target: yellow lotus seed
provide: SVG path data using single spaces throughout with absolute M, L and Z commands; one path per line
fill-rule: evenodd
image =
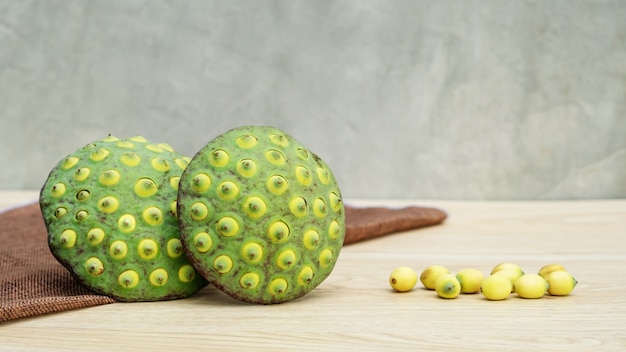
M 110 196 L 106 196 L 101 199 L 98 203 L 98 208 L 101 212 L 106 213 L 112 213 L 116 211 L 119 207 L 119 202 L 116 197 Z
M 83 168 L 78 168 L 74 173 L 74 179 L 77 181 L 82 181 L 86 179 L 89 175 L 90 173 L 90 169 L 85 167 L 81 167 Z
M 103 238 L 104 239 L 105 235 L 104 231 L 100 228 L 91 228 L 87 233 L 87 241 L 92 245 L 97 245 L 102 242 Z
M 101 173 L 99 177 L 99 182 L 103 185 L 107 186 L 111 186 L 116 184 L 119 182 L 120 178 L 120 174 L 118 171 L 114 170 L 110 169 L 112 170 L 107 170 Z
M 80 201 L 82 201 L 87 200 L 90 196 L 90 191 L 86 190 L 80 190 L 76 195 L 76 199 Z
M 287 180 L 283 177 L 279 175 L 272 175 L 268 180 L 266 184 L 267 189 L 273 194 L 276 195 L 280 195 L 284 193 L 288 188 Z
M 135 219 L 132 215 L 128 214 L 124 214 L 119 218 L 118 223 L 118 229 L 124 233 L 128 233 L 132 232 L 135 228 L 136 224 L 136 220 Z
M 67 214 L 67 209 L 63 207 L 60 207 L 55 210 L 54 215 L 58 220 Z
M 167 243 L 167 253 L 170 258 L 175 258 L 179 257 L 182 253 L 183 249 L 181 241 L 177 238 L 172 238 L 174 239 L 170 239 Z
M 104 271 L 104 267 L 102 261 L 99 259 L 95 257 L 90 257 L 85 263 L 85 269 L 89 274 L 93 276 L 97 276 L 101 275 Z
M 110 134 L 108 135 L 101 141 L 106 142 L 112 142 L 120 140 L 116 137 Z
M 195 270 L 192 265 L 186 264 L 182 266 L 181 266 L 179 270 L 178 271 L 178 279 L 182 282 L 186 283 L 190 282 L 194 279 L 195 275 Z
M 131 141 L 137 142 L 140 143 L 146 143 L 148 142 L 143 136 L 137 135 L 130 138 L 128 139 Z
M 167 271 L 165 269 L 161 268 L 157 268 L 150 273 L 149 278 L 149 282 L 154 286 L 162 286 L 166 284 L 169 276 Z
M 241 287 L 245 289 L 253 289 L 257 287 L 260 281 L 260 278 L 258 274 L 250 272 L 249 272 L 242 275 L 239 281 Z
M 296 151 L 297 156 L 302 159 L 304 160 L 308 159 L 309 156 L 307 150 L 306 150 L 302 148 L 297 148 Z
M 339 212 L 340 211 L 342 207 L 342 203 L 341 199 L 336 193 L 332 192 L 331 192 L 329 196 L 330 204 L 331 209 L 335 212 Z
M 165 150 L 170 152 L 174 152 L 174 150 L 172 146 L 166 143 L 159 143 L 158 146 Z M 182 158 L 185 159 L 187 158 Z M 188 160 L 187 161 L 188 163 Z
M 144 198 L 152 195 L 156 193 L 158 189 L 156 182 L 149 178 L 141 178 L 136 181 L 133 189 L 135 193 L 139 196 Z
M 169 182 L 170 186 L 173 190 L 178 191 L 179 187 L 180 176 L 172 176 L 171 178 L 170 176 Z
M 331 250 L 327 248 L 320 253 L 319 258 L 319 266 L 322 267 L 326 267 L 332 263 L 333 258 L 333 254 Z
M 72 248 L 75 244 L 77 235 L 75 231 L 71 229 L 67 229 L 62 232 L 59 238 L 59 242 L 63 248 Z
M 263 247 L 259 243 L 253 242 L 248 242 L 242 246 L 241 252 L 241 256 L 242 256 L 244 260 L 250 263 L 256 263 L 260 262 L 263 256 Z
M 142 217 L 144 221 L 148 224 L 153 226 L 157 226 L 161 224 L 164 220 L 162 211 L 158 207 L 152 206 L 147 208 L 142 212 Z
M 282 294 L 286 292 L 288 288 L 288 281 L 283 278 L 276 278 L 271 281 L 268 288 L 269 292 L 274 296 Z
M 217 190 L 217 193 L 220 198 L 224 200 L 230 200 L 235 199 L 239 192 L 238 186 L 234 183 L 229 181 L 225 181 L 220 184 Z
M 177 213 L 177 201 L 175 200 L 170 203 L 170 212 L 169 210 L 170 215 L 171 215 L 177 218 L 178 214 Z
M 202 193 L 208 190 L 211 184 L 211 178 L 205 173 L 197 173 L 191 180 L 191 186 L 194 191 L 198 193 Z
M 284 222 L 280 220 L 276 220 L 269 226 L 268 231 L 268 235 L 270 239 L 273 243 L 280 243 L 286 241 L 290 234 L 290 229 L 288 225 Z
M 195 202 L 197 203 L 192 204 L 190 211 L 191 218 L 196 221 L 201 221 L 207 218 L 209 214 L 209 209 L 207 205 L 203 203 L 199 202 Z
M 249 149 L 253 147 L 257 144 L 257 140 L 258 141 L 256 137 L 251 135 L 242 135 L 236 139 L 236 142 L 238 146 L 245 149 Z
M 185 170 L 188 164 L 188 160 L 183 158 L 175 158 L 174 161 L 177 166 L 182 170 Z
M 289 208 L 291 212 L 291 213 L 297 217 L 302 217 L 306 216 L 307 212 L 307 203 L 305 199 L 301 197 L 293 197 L 289 202 Z
M 156 170 L 162 172 L 166 172 L 170 170 L 170 165 L 168 161 L 164 159 L 156 157 L 155 157 L 151 159 L 151 166 Z
M 142 239 L 138 244 L 137 250 L 139 255 L 142 259 L 147 260 L 152 259 L 156 257 L 158 253 L 158 246 L 157 242 L 152 239 Z
M 228 273 L 232 268 L 233 264 L 232 260 L 229 256 L 225 255 L 221 255 L 217 257 L 216 257 L 213 263 L 213 266 L 216 271 L 222 274 Z
M 296 254 L 293 250 L 289 249 L 281 252 L 278 256 L 276 260 L 276 265 L 280 268 L 284 270 L 288 269 L 294 265 L 297 259 Z
M 124 165 L 131 167 L 137 166 L 140 163 L 141 159 L 139 155 L 135 153 L 130 152 L 122 155 L 120 160 L 121 160 Z
M 253 160 L 249 159 L 243 159 L 237 164 L 237 168 L 236 168 L 239 173 L 240 174 L 245 177 L 250 177 L 254 176 L 257 170 L 257 166 L 255 162 Z
M 289 142 L 288 138 L 283 135 L 277 134 L 273 134 L 269 136 L 271 142 L 277 145 L 282 147 L 286 147 L 289 143 Z
M 304 286 L 309 284 L 311 283 L 314 276 L 314 272 L 312 267 L 310 265 L 306 265 L 299 271 L 297 281 L 300 286 Z
M 65 159 L 61 167 L 63 170 L 67 170 L 71 168 L 76 165 L 79 161 L 80 159 L 77 157 L 69 157 Z
M 128 289 L 133 288 L 139 283 L 139 277 L 138 273 L 133 270 L 127 270 L 123 272 L 118 276 L 118 281 L 119 285 L 123 287 Z
M 94 161 L 100 161 L 105 159 L 110 153 L 107 149 L 101 148 L 100 149 L 93 151 L 90 155 L 90 159 Z
M 119 141 L 117 144 L 118 147 L 128 149 L 132 149 L 136 146 L 132 143 L 133 142 L 127 141 L 121 140 L 123 141 Z
M 244 204 L 244 212 L 250 217 L 256 219 L 261 217 L 265 214 L 267 210 L 267 206 L 264 200 L 258 197 L 254 196 L 247 199 Z
M 312 177 L 310 171 L 305 167 L 301 165 L 297 165 L 295 171 L 295 175 L 300 184 L 304 186 L 308 186 L 312 181 Z
M 89 213 L 85 210 L 79 210 L 75 215 L 75 219 L 79 222 L 86 220 L 89 216 Z
M 319 217 L 323 217 L 326 215 L 327 209 L 326 203 L 320 198 L 316 198 L 313 203 L 313 212 L 315 216 Z
M 152 151 L 152 152 L 161 153 L 165 151 L 159 146 L 154 144 L 150 144 L 145 146 L 146 149 Z
M 337 239 L 339 236 L 341 232 L 341 227 L 338 221 L 334 220 L 329 224 L 328 233 L 330 238 L 333 239 Z
M 204 253 L 208 251 L 212 246 L 213 242 L 211 236 L 206 232 L 199 232 L 194 236 L 193 241 L 195 247 L 199 252 Z
M 303 236 L 303 243 L 306 248 L 312 250 L 318 247 L 320 237 L 318 232 L 315 230 L 311 229 L 311 230 L 306 231 L 304 235 Z
M 110 244 L 109 248 L 109 253 L 113 259 L 122 259 L 127 255 L 128 249 L 126 243 L 120 240 L 115 241 Z
M 218 149 L 209 154 L 209 163 L 214 166 L 217 167 L 222 167 L 228 164 L 229 159 L 229 155 L 226 151 L 219 149 Z
M 319 167 L 317 169 L 317 175 L 321 183 L 326 185 L 327 184 L 330 182 L 330 175 L 327 169 Z
M 268 161 L 272 164 L 278 166 L 282 165 L 284 164 L 286 160 L 284 154 L 279 151 L 275 149 L 270 149 L 265 152 L 265 156 Z
M 66 192 L 66 188 L 65 184 L 61 183 L 57 183 L 51 188 L 51 192 L 50 192 L 52 197 L 57 198 L 61 196 Z
M 217 228 L 221 235 L 228 237 L 231 237 L 237 234 L 239 230 L 239 225 L 236 219 L 227 216 L 219 219 L 217 223 Z

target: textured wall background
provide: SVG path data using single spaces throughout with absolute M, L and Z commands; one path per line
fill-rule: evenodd
M 269 124 L 284 129 L 329 162 L 347 198 L 548 199 L 626 197 L 626 1 L 392 1 L 42 1 L 0 1 L 0 189 L 39 189 L 55 163 L 73 150 L 110 133 L 122 138 L 140 134 L 155 142 L 166 142 L 190 156 L 213 137 L 239 124 Z

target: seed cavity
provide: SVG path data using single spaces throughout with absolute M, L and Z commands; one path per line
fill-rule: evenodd
M 226 216 L 219 219 L 217 223 L 217 228 L 220 234 L 227 237 L 231 237 L 235 235 L 239 232 L 239 224 L 237 220 L 232 217 Z
M 120 240 L 115 240 L 117 241 L 112 242 L 110 246 L 109 247 L 109 253 L 112 258 L 115 259 L 119 260 L 125 258 L 128 252 L 128 250 L 127 246 L 125 242 Z
M 161 268 L 157 268 L 150 273 L 149 278 L 149 282 L 154 286 L 160 287 L 166 284 L 169 276 L 167 271 L 165 269 Z
M 328 229 L 328 234 L 331 239 L 336 239 L 340 236 L 341 232 L 341 227 L 338 221 L 336 220 L 334 220 L 330 222 Z
M 296 216 L 297 217 L 302 217 L 306 216 L 307 212 L 307 204 L 306 200 L 302 197 L 297 196 L 297 197 L 292 198 L 289 202 L 289 208 L 292 214 Z
M 209 214 L 209 209 L 207 205 L 201 202 L 197 202 L 193 204 L 192 205 L 190 209 L 190 215 L 193 220 L 197 221 L 201 221 L 207 218 Z
M 208 251 L 212 246 L 213 242 L 211 236 L 206 232 L 199 232 L 194 236 L 193 241 L 195 247 L 199 252 L 204 253 Z
M 105 236 L 105 235 L 104 231 L 100 228 L 93 228 L 88 231 L 87 236 L 87 241 L 93 246 L 97 245 L 102 242 Z
M 191 180 L 191 186 L 194 191 L 198 193 L 202 193 L 206 191 L 210 188 L 211 183 L 211 179 L 208 174 L 204 173 L 197 173 Z
M 180 282 L 186 283 L 190 282 L 194 279 L 195 275 L 195 270 L 192 265 L 186 264 L 182 266 L 181 266 L 179 270 L 178 271 L 178 278 Z
M 62 247 L 67 249 L 72 248 L 75 244 L 77 235 L 75 231 L 71 229 L 67 229 L 63 231 L 59 237 L 59 242 L 61 246 Z
M 265 156 L 268 161 L 272 164 L 277 166 L 281 166 L 285 163 L 286 159 L 283 153 L 278 150 L 274 149 L 269 149 L 265 152 Z
M 164 219 L 163 216 L 161 209 L 155 206 L 152 206 L 147 208 L 142 212 L 142 217 L 145 222 L 150 225 L 155 226 L 161 225 Z
M 121 160 L 124 165 L 131 167 L 137 166 L 141 161 L 141 159 L 139 155 L 135 153 L 131 152 L 127 153 L 124 153 L 121 157 L 120 161 Z
M 271 142 L 277 145 L 282 147 L 286 147 L 289 143 L 289 141 L 287 137 L 283 135 L 279 134 L 273 134 L 269 136 Z
M 253 242 L 248 242 L 242 246 L 241 251 L 241 255 L 246 262 L 254 264 L 260 262 L 263 257 L 263 247 L 259 243 Z
M 242 176 L 246 177 L 250 177 L 254 176 L 257 170 L 257 166 L 255 162 L 251 159 L 242 159 L 237 165 L 237 170 Z
M 139 255 L 142 259 L 147 260 L 152 259 L 157 256 L 158 252 L 158 245 L 156 241 L 152 239 L 142 239 L 138 244 L 137 250 Z
M 316 198 L 313 203 L 313 211 L 314 215 L 321 218 L 321 217 L 325 217 L 327 212 L 327 207 L 325 202 L 320 198 Z
M 81 181 L 86 180 L 90 173 L 90 169 L 85 167 L 80 168 L 76 169 L 73 176 L 74 180 L 79 181 Z
M 297 259 L 296 254 L 293 250 L 289 249 L 282 251 L 278 256 L 276 260 L 276 265 L 283 270 L 286 270 L 292 267 L 295 263 Z
M 65 194 L 66 190 L 66 188 L 65 184 L 61 183 L 55 183 L 57 184 L 53 185 L 50 192 L 52 197 L 56 198 L 60 197 Z
M 139 276 L 137 272 L 133 270 L 127 270 L 123 272 L 118 276 L 118 284 L 124 288 L 129 289 L 134 288 L 139 282 Z
M 78 192 L 77 191 L 76 198 L 79 201 L 83 201 L 88 199 L 90 195 L 90 191 L 86 190 L 82 190 Z
M 60 207 L 55 210 L 54 215 L 58 220 L 67 214 L 67 209 L 64 207 Z
M 301 165 L 297 165 L 295 169 L 295 174 L 296 178 L 301 185 L 306 186 L 310 185 L 312 181 L 312 176 L 310 171 L 305 167 Z
M 302 148 L 297 148 L 296 151 L 297 156 L 302 159 L 304 160 L 308 159 L 309 155 L 306 149 Z
M 266 184 L 267 189 L 273 194 L 276 195 L 281 195 L 288 189 L 288 185 L 287 181 L 283 176 L 279 175 L 272 175 L 268 180 Z
M 270 283 L 268 287 L 268 289 L 271 295 L 275 296 L 283 294 L 287 291 L 288 287 L 288 283 L 286 279 L 282 278 L 274 278 Z
M 148 197 L 156 193 L 158 189 L 158 186 L 155 181 L 149 178 L 141 178 L 136 181 L 133 189 L 135 193 L 139 196 L 143 198 Z
M 239 136 L 236 140 L 236 144 L 240 147 L 244 149 L 249 149 L 253 147 L 257 144 L 258 141 L 256 137 L 252 135 L 247 134 Z
M 93 276 L 97 276 L 101 275 L 104 271 L 104 267 L 102 262 L 99 258 L 95 257 L 89 257 L 85 263 L 85 269 L 89 274 Z
M 67 170 L 71 168 L 76 165 L 79 161 L 80 159 L 77 157 L 72 156 L 65 159 L 61 167 L 63 170 Z
M 226 182 L 223 182 L 218 186 L 217 193 L 220 198 L 224 200 L 230 200 L 235 199 L 239 192 L 239 190 L 238 186 L 234 183 L 229 181 L 224 181 Z
M 319 266 L 323 268 L 328 266 L 332 263 L 333 259 L 333 252 L 328 248 L 327 248 L 323 250 L 322 251 L 319 256 Z
M 94 151 L 90 154 L 90 159 L 94 161 L 101 161 L 105 159 L 110 153 L 107 149 L 101 148 Z
M 309 229 L 311 230 L 306 231 L 304 235 L 303 236 L 303 243 L 304 245 L 307 249 L 312 250 L 316 249 L 319 243 L 320 236 L 318 232 L 313 229 Z
M 335 212 L 339 212 L 342 208 L 342 201 L 340 197 L 335 192 L 331 192 L 329 195 L 330 205 L 331 209 Z
M 270 239 L 273 243 L 280 243 L 285 242 L 288 238 L 290 234 L 290 228 L 286 223 L 281 220 L 276 220 L 269 226 L 268 231 L 268 235 Z
M 101 199 L 98 203 L 98 208 L 101 212 L 106 213 L 112 213 L 116 211 L 119 207 L 119 202 L 116 197 L 110 196 L 106 196 Z
M 89 213 L 85 210 L 79 210 L 75 215 L 75 219 L 79 222 L 81 222 L 85 220 L 89 217 Z
M 256 219 L 260 218 L 265 214 L 267 210 L 267 206 L 264 200 L 259 197 L 253 196 L 247 199 L 244 203 L 243 209 L 246 214 L 250 217 Z
M 297 281 L 300 286 L 305 286 L 311 283 L 313 279 L 314 275 L 314 271 L 312 267 L 309 265 L 305 265 L 300 271 L 298 274 Z
M 228 164 L 229 158 L 229 154 L 225 151 L 221 149 L 217 149 L 210 153 L 208 159 L 210 164 L 216 167 L 222 167 Z
M 129 233 L 131 232 L 135 229 L 136 223 L 135 217 L 130 214 L 123 214 L 118 220 L 118 229 L 124 233 Z
M 260 281 L 260 277 L 257 273 L 249 272 L 242 275 L 239 281 L 241 287 L 245 289 L 253 289 L 257 287 Z
M 162 172 L 166 172 L 170 170 L 170 165 L 168 161 L 162 158 L 157 157 L 153 157 L 151 160 L 151 164 L 152 168 L 158 171 Z
M 326 185 L 329 184 L 330 180 L 330 174 L 328 170 L 324 168 L 318 167 L 316 171 L 317 171 L 317 176 L 321 183 Z
M 176 258 L 180 256 L 183 252 L 183 248 L 180 239 L 176 238 L 172 238 L 167 242 L 166 249 L 167 253 L 170 258 Z
M 233 265 L 232 259 L 229 256 L 225 255 L 221 255 L 216 257 L 213 263 L 213 266 L 215 270 L 221 274 L 225 274 L 227 273 L 232 269 Z

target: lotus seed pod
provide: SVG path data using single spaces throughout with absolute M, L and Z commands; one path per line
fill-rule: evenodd
M 174 299 L 190 296 L 206 285 L 207 281 L 193 269 L 188 259 L 183 255 L 175 209 L 178 181 L 189 160 L 165 145 L 149 143 L 143 136 L 122 140 L 110 136 L 102 140 L 91 143 L 66 157 L 51 171 L 40 192 L 40 206 L 47 229 L 49 248 L 58 261 L 64 265 L 80 283 L 97 293 L 110 296 L 119 301 L 150 301 Z M 205 179 L 200 177 L 198 190 L 206 189 Z M 201 249 L 212 245 L 205 243 Z
M 322 283 L 330 274 L 337 260 L 345 235 L 345 213 L 338 185 L 328 165 L 316 155 L 281 130 L 265 126 L 246 126 L 231 130 L 209 142 L 194 156 L 180 178 L 177 207 L 182 246 L 189 259 L 203 277 L 230 296 L 246 302 L 265 304 L 282 303 L 303 296 Z

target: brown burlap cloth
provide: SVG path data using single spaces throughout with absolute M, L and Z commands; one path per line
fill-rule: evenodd
M 113 299 L 93 293 L 76 282 L 65 268 L 51 255 L 47 243 L 47 235 L 38 204 L 30 204 L 0 213 L 0 322 L 20 318 L 116 302 Z M 439 209 L 415 206 L 402 208 L 360 207 L 346 206 L 346 228 L 345 245 L 397 232 L 438 224 L 444 221 L 447 215 Z

